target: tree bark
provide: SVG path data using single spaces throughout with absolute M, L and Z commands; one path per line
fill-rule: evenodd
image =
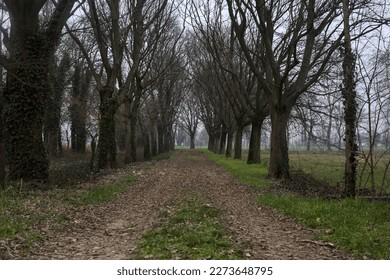
M 158 154 L 160 154 L 164 152 L 164 138 L 163 127 L 161 123 L 159 123 L 158 126 Z
M 218 154 L 219 153 L 221 155 L 225 154 L 226 145 L 226 141 L 227 133 L 226 129 L 224 125 L 222 125 L 222 127 L 220 131 L 219 146 Z
M 349 20 L 349 0 L 343 0 L 343 10 L 344 32 L 345 40 L 343 53 L 344 57 L 343 64 L 343 86 L 342 93 L 345 101 L 344 116 L 346 129 L 345 134 L 345 179 L 344 177 L 345 182 L 344 195 L 347 197 L 355 197 L 356 193 L 356 169 L 357 165 L 356 154 L 357 150 L 356 137 L 357 109 L 356 94 L 356 89 L 355 74 L 354 76 L 356 58 L 352 51 L 351 44 Z
M 209 133 L 208 145 L 208 149 L 209 151 L 213 151 L 214 143 L 214 137 L 212 133 Z
M 7 154 L 9 166 L 9 180 L 15 180 L 34 181 L 32 180 L 44 181 L 48 181 L 48 171 L 49 163 L 42 139 L 42 129 L 44 122 L 44 117 L 49 90 L 47 70 L 49 67 L 48 61 L 50 58 L 49 53 L 42 55 L 41 46 L 46 43 L 47 38 L 37 33 L 22 39 L 25 42 L 13 42 L 18 50 L 14 58 L 16 61 L 12 70 L 8 72 L 8 76 L 7 85 L 4 94 L 5 101 L 4 116 L 6 127 L 6 140 Z M 22 44 L 25 49 L 20 49 Z
M 227 140 L 225 156 L 228 158 L 230 158 L 232 155 L 233 145 L 233 141 L 234 131 L 230 130 L 227 135 Z
M 116 108 L 115 103 L 112 98 L 113 98 L 114 88 L 106 86 L 99 90 L 100 100 L 100 113 L 99 132 L 98 155 L 98 169 L 104 169 L 108 167 L 108 164 L 112 168 L 116 168 L 116 151 L 115 126 L 115 114 Z
M 191 131 L 190 136 L 190 149 L 195 149 L 195 133 L 192 133 Z
M 24 1 L 18 0 L 4 0 L 10 14 L 11 22 L 11 32 L 9 53 L 10 57 L 10 64 L 8 70 L 7 84 L 4 94 L 5 105 L 4 112 L 4 118 L 6 129 L 6 154 L 9 167 L 9 180 L 37 181 L 44 182 L 48 181 L 48 172 L 49 162 L 42 138 L 45 111 L 50 89 L 48 73 L 49 63 L 52 59 L 64 25 L 76 0 L 63 0 L 58 2 L 47 27 L 39 26 L 39 13 L 46 2 L 45 0 Z
M 288 148 L 287 133 L 287 129 L 289 117 L 291 109 L 287 109 L 285 106 L 281 109 L 275 108 L 277 106 L 270 106 L 271 120 L 272 129 L 271 134 L 271 144 L 269 172 L 268 177 L 274 179 L 281 179 L 290 180 L 289 159 Z
M 6 171 L 5 168 L 5 152 L 4 145 L 1 141 L 0 143 L 0 185 L 3 189 L 4 188 L 5 180 Z
M 151 141 L 151 151 L 152 157 L 153 157 L 157 156 L 158 152 L 158 145 L 156 132 L 154 126 L 151 130 L 151 137 L 150 135 Z
M 244 128 L 240 125 L 238 125 L 236 132 L 235 140 L 234 145 L 234 159 L 238 159 L 241 160 L 242 158 L 242 144 L 243 130 Z
M 260 155 L 261 135 L 261 131 L 262 127 L 263 119 L 261 115 L 259 116 L 256 115 L 253 120 L 252 125 L 250 140 L 249 147 L 247 162 L 247 164 L 258 164 L 261 162 Z

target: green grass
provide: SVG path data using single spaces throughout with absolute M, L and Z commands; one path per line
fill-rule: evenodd
M 197 161 L 198 159 L 198 157 L 193 155 L 189 155 L 188 158 L 189 160 L 193 161 Z
M 166 152 L 164 153 L 158 154 L 157 156 L 153 157 L 153 159 L 158 161 L 163 160 L 167 160 L 171 158 L 172 154 L 172 152 Z
M 169 213 L 166 211 L 161 214 L 166 219 L 160 226 L 144 234 L 136 249 L 138 259 L 236 259 L 244 259 L 243 251 L 230 241 L 228 233 L 219 222 L 220 212 L 201 199 L 196 198 L 189 201 L 174 211 Z
M 0 190 L 0 240 L 10 240 L 18 236 L 19 238 L 19 249 L 22 254 L 25 254 L 40 237 L 38 233 L 30 227 L 44 220 L 46 218 L 42 214 L 33 212 L 29 208 L 30 202 L 36 198 L 27 198 L 22 196 L 13 189 L 10 188 L 5 190 Z M 1 260 L 4 253 L 5 258 L 9 258 L 5 249 L 0 247 L 0 258 Z
M 376 259 L 390 259 L 390 203 L 373 203 L 357 199 L 353 200 L 351 199 L 328 201 L 321 199 L 306 198 L 294 196 L 279 196 L 268 194 L 262 195 L 258 198 L 259 203 L 278 209 L 287 215 L 294 218 L 299 222 L 313 228 L 319 229 L 318 239 L 324 240 L 338 245 L 342 248 L 353 253 L 357 257 L 361 258 L 365 256 Z
M 215 162 L 223 166 L 227 170 L 242 183 L 250 186 L 263 187 L 267 185 L 268 181 L 266 178 L 268 172 L 268 168 L 264 165 L 260 164 L 255 164 L 249 165 L 243 160 L 235 160 L 231 158 L 226 158 L 225 156 L 216 154 L 207 150 L 202 151 L 211 159 Z
M 282 195 L 266 193 L 259 196 L 258 203 L 271 207 L 291 217 L 300 223 L 319 230 L 319 234 L 315 238 L 336 244 L 345 250 L 351 252 L 358 258 L 366 257 L 377 259 L 390 259 L 390 203 L 370 202 L 360 199 L 333 200 L 329 201 L 319 198 L 311 198 L 299 196 Z M 243 161 L 228 159 L 223 156 L 217 155 L 207 151 L 206 154 L 213 160 L 221 165 L 242 183 L 262 187 L 270 184 L 265 178 L 267 171 L 266 167 L 262 165 L 248 165 Z M 319 178 L 331 179 L 335 182 L 341 179 L 335 175 L 340 172 L 339 155 L 312 155 L 306 154 L 290 156 L 292 166 L 298 163 L 301 170 L 308 171 L 311 175 L 328 176 Z M 263 154 L 263 159 L 268 159 Z
M 137 179 L 137 177 L 130 173 L 122 177 L 121 181 L 125 184 L 130 184 L 134 183 Z
M 128 185 L 130 185 L 136 181 L 137 177 L 130 173 L 128 173 L 120 178 L 119 183 L 111 184 L 95 187 L 85 191 L 83 191 L 75 197 L 71 196 L 67 201 L 69 203 L 73 205 L 79 205 L 96 204 L 107 203 L 115 199 L 118 194 L 124 192 L 128 189 Z
M 290 151 L 289 157 L 291 169 L 301 170 L 319 180 L 325 181 L 332 185 L 335 185 L 343 182 L 345 158 L 343 154 L 332 152 L 323 152 L 309 153 L 293 151 Z M 374 170 L 375 186 L 378 191 L 382 185 L 382 182 L 385 175 L 385 171 L 386 165 L 390 160 L 389 156 L 384 156 L 380 159 L 378 159 L 379 155 L 376 155 L 378 162 Z M 363 169 L 364 160 L 360 157 L 357 168 L 357 185 L 361 188 L 371 188 L 371 181 L 369 178 L 369 170 L 368 165 L 363 172 Z M 384 186 L 387 191 L 390 191 L 390 173 L 388 173 L 384 181 Z M 264 163 L 267 164 L 270 156 L 269 151 L 264 151 L 261 156 Z M 246 151 L 242 154 L 246 157 Z
M 22 198 L 12 189 L 2 190 L 0 192 L 0 239 L 7 239 L 14 236 L 20 232 L 24 231 L 25 227 L 24 224 L 28 221 L 28 217 L 24 215 L 25 208 L 23 204 Z
M 93 188 L 88 191 L 84 192 L 78 197 L 69 199 L 68 202 L 69 203 L 73 205 L 80 205 L 97 204 L 106 203 L 112 201 L 117 195 L 118 194 L 123 192 L 126 190 L 126 186 L 120 185 L 108 185 L 106 186 Z

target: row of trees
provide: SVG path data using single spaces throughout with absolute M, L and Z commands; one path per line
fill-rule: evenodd
M 270 118 L 270 149 L 269 178 L 290 180 L 288 149 L 289 139 L 294 132 L 294 125 L 300 127 L 309 146 L 314 140 L 323 140 L 329 149 L 336 145 L 344 149 L 346 157 L 345 176 L 345 196 L 355 196 L 358 143 L 364 133 L 370 138 L 379 131 L 379 122 L 388 123 L 384 109 L 388 107 L 388 98 L 369 98 L 358 86 L 374 87 L 369 74 L 371 70 L 362 68 L 369 65 L 370 58 L 367 52 L 362 54 L 362 43 L 378 42 L 376 47 L 369 50 L 380 57 L 381 47 L 386 46 L 383 36 L 387 22 L 386 15 L 388 7 L 374 1 L 283 1 L 250 1 L 228 0 L 212 3 L 204 0 L 200 6 L 198 1 L 191 1 L 191 24 L 193 28 L 193 58 L 190 70 L 196 84 L 201 118 L 210 137 L 209 149 L 230 156 L 233 145 L 235 158 L 241 158 L 242 132 L 246 126 L 251 125 L 251 132 L 248 163 L 260 163 L 260 137 L 264 121 Z M 356 84 L 358 75 L 365 72 L 363 83 Z M 332 135 L 338 135 L 338 144 L 332 142 Z M 315 130 L 321 124 L 321 135 L 316 135 Z M 361 126 L 357 127 L 359 119 L 365 119 Z M 361 132 L 361 128 L 368 128 L 366 133 Z M 379 68 L 377 63 L 375 75 L 379 73 Z M 372 107 L 380 109 L 373 114 Z M 377 116 L 376 127 L 372 122 Z
M 388 7 L 372 0 L 336 1 L 315 0 L 299 1 L 276 0 L 270 1 L 220 0 L 214 1 L 130 0 L 71 0 L 43 1 L 3 0 L 1 4 L 1 36 L 0 64 L 6 78 L 2 89 L 0 142 L 5 142 L 10 180 L 31 180 L 48 181 L 49 154 L 56 155 L 61 154 L 64 122 L 70 123 L 72 150 L 83 153 L 89 137 L 92 148 L 98 138 L 97 168 L 115 167 L 117 163 L 117 148 L 125 151 L 125 162 L 132 162 L 142 158 L 148 159 L 157 154 L 174 148 L 175 131 L 179 128 L 187 132 L 194 148 L 195 133 L 201 120 L 209 136 L 208 149 L 240 159 L 242 155 L 242 141 L 244 132 L 250 127 L 248 163 L 259 163 L 261 138 L 265 120 L 270 122 L 270 147 L 269 178 L 290 180 L 288 146 L 294 126 L 300 127 L 309 146 L 321 138 L 330 150 L 335 143 L 331 136 L 338 135 L 338 145 L 346 148 L 346 195 L 354 196 L 357 144 L 362 128 L 368 128 L 370 151 L 374 148 L 380 128 L 387 125 L 382 117 L 389 115 L 388 102 L 384 98 L 389 80 L 386 53 L 377 51 L 386 45 L 383 34 Z M 369 67 L 361 51 L 361 42 L 377 42 L 375 63 Z M 356 84 L 358 74 L 365 74 L 364 82 Z M 356 128 L 358 118 L 365 119 L 364 125 Z M 317 134 L 319 123 L 326 127 Z
M 118 0 L 97 0 L 77 1 L 73 0 L 45 1 L 41 0 L 31 1 L 1 1 L 1 38 L 0 63 L 2 72 L 1 103 L 0 143 L 5 143 L 9 180 L 40 181 L 45 183 L 48 179 L 49 155 L 57 156 L 62 154 L 62 141 L 65 136 L 75 152 L 85 153 L 87 139 L 91 139 L 91 149 L 98 138 L 96 168 L 116 167 L 117 161 L 117 143 L 125 152 L 125 162 L 132 162 L 138 160 L 141 152 L 137 147 L 142 146 L 142 157 L 147 158 L 173 148 L 175 119 L 179 111 L 183 93 L 187 90 L 184 52 L 183 29 L 177 19 L 180 3 L 166 0 L 153 1 L 147 0 L 124 1 Z M 63 135 L 64 127 L 69 126 L 71 136 Z

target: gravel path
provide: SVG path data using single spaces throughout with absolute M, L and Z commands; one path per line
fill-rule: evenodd
M 221 167 L 212 162 L 199 151 L 176 151 L 170 160 L 160 161 L 145 168 L 132 169 L 126 172 L 135 172 L 140 179 L 133 184 L 128 192 L 122 194 L 111 203 L 97 206 L 89 206 L 77 207 L 77 211 L 66 213 L 70 220 L 62 231 L 49 231 L 42 242 L 31 250 L 30 259 L 134 259 L 133 251 L 142 234 L 159 221 L 159 213 L 169 203 L 176 200 L 180 200 L 180 196 L 187 191 L 195 192 L 208 200 L 212 206 L 220 209 L 223 214 L 222 222 L 231 234 L 233 240 L 249 242 L 252 248 L 248 255 L 249 259 L 351 259 L 349 255 L 313 239 L 313 231 L 297 224 L 287 218 L 268 209 L 260 207 L 256 202 L 255 197 L 250 188 L 240 184 Z

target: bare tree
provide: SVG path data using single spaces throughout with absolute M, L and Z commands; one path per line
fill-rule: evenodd
M 256 3 L 249 1 L 228 0 L 229 13 L 247 61 L 251 68 L 256 74 L 268 100 L 272 126 L 271 139 L 271 153 L 269 171 L 269 177 L 289 179 L 290 175 L 289 168 L 288 143 L 286 134 L 289 117 L 292 109 L 299 96 L 316 83 L 326 66 L 330 58 L 337 49 L 342 39 L 342 35 L 337 35 L 337 31 L 340 24 L 336 20 L 340 14 L 337 3 L 333 2 L 312 0 L 306 1 L 256 1 Z M 249 47 L 246 36 L 259 33 L 253 31 L 253 27 L 260 32 L 261 40 L 259 44 L 255 45 L 256 49 Z M 260 60 L 260 64 L 255 62 Z
M 195 147 L 195 137 L 197 130 L 199 122 L 199 115 L 198 102 L 196 98 L 191 92 L 191 88 L 187 91 L 188 93 L 184 97 L 180 112 L 180 119 L 181 125 L 184 130 L 190 137 L 190 149 L 194 149 Z
M 343 65 L 343 85 L 342 92 L 345 103 L 345 124 L 346 128 L 345 135 L 345 155 L 346 159 L 345 164 L 345 184 L 344 195 L 348 197 L 355 197 L 356 193 L 356 170 L 357 164 L 356 155 L 358 148 L 356 142 L 357 111 L 356 92 L 355 70 L 356 58 L 352 51 L 352 45 L 350 31 L 350 5 L 349 0 L 343 0 L 343 13 L 344 35 L 344 43 L 342 53 L 344 58 Z
M 71 147 L 73 151 L 80 153 L 84 153 L 86 149 L 87 133 L 87 100 L 89 97 L 91 82 L 91 74 L 88 68 L 84 66 L 82 61 L 75 63 L 72 78 L 72 84 L 71 97 L 69 109 L 70 113 L 71 131 Z
M 70 69 L 71 63 L 69 54 L 65 52 L 58 64 L 53 60 L 53 61 L 50 67 L 50 71 L 49 75 L 50 79 L 50 94 L 48 98 L 47 106 L 45 114 L 44 129 L 44 140 L 47 151 L 50 155 L 54 156 L 58 156 L 62 154 L 61 143 L 61 108 L 63 104 L 66 87 L 68 80 L 68 73 Z
M 229 114 L 224 115 L 228 117 L 233 115 L 236 123 L 228 129 L 228 142 L 232 140 L 232 135 L 236 130 L 234 158 L 241 158 L 242 133 L 245 126 L 251 123 L 251 135 L 247 163 L 260 163 L 260 153 L 261 131 L 262 125 L 265 118 L 268 114 L 268 108 L 266 99 L 262 87 L 246 62 L 244 54 L 235 34 L 233 24 L 226 18 L 225 7 L 222 1 L 217 1 L 214 5 L 207 1 L 203 2 L 200 10 L 197 3 L 193 1 L 191 6 L 193 11 L 192 22 L 195 28 L 195 33 L 199 41 L 203 42 L 203 47 L 207 50 L 220 69 L 217 69 L 218 77 L 217 81 L 221 86 L 224 95 L 228 102 L 226 110 L 230 107 Z M 259 40 L 256 36 L 248 45 L 256 45 Z M 229 149 L 230 145 L 228 145 L 227 155 L 230 155 Z

